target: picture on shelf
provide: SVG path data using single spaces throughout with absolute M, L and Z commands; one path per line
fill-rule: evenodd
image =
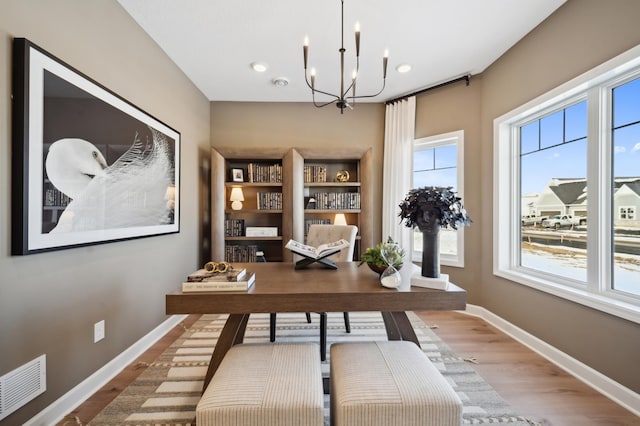
M 243 169 L 234 168 L 233 170 L 232 168 L 232 181 L 235 182 L 244 182 Z
M 322 244 L 317 247 L 315 247 L 303 244 L 294 240 L 289 240 L 285 247 L 293 252 L 301 255 L 305 257 L 316 259 L 330 255 L 338 252 L 350 245 L 348 241 L 344 239 L 341 239 L 330 243 Z

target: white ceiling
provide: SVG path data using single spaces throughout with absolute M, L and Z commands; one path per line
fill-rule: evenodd
M 117 0 L 124 8 L 211 101 L 310 102 L 310 91 L 304 81 L 302 47 L 304 35 L 310 37 L 309 66 L 317 69 L 316 87 L 331 93 L 339 92 L 340 0 Z M 386 88 L 380 96 L 369 100 L 379 102 L 393 98 L 467 74 L 476 74 L 481 72 L 566 1 L 559 0 L 344 0 L 345 42 L 345 78 L 349 79 L 355 63 L 354 23 L 359 20 L 361 27 L 360 73 L 357 86 L 358 95 L 374 93 L 381 87 L 383 50 L 390 49 Z M 265 73 L 257 73 L 249 67 L 253 61 L 265 62 L 270 66 Z M 285 87 L 277 87 L 270 83 L 274 77 L 286 77 L 290 84 Z M 413 69 L 407 74 L 399 74 L 394 68 L 401 63 L 409 63 Z

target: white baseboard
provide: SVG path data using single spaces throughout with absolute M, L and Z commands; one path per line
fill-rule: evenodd
M 172 329 L 188 316 L 186 315 L 175 315 L 170 317 L 150 332 L 94 373 L 43 410 L 24 424 L 28 426 L 46 426 L 58 423 L 70 412 L 78 406 L 107 383 Z
M 635 392 L 547 343 L 512 324 L 482 307 L 468 304 L 466 311 L 459 312 L 479 317 L 537 353 L 602 394 L 640 417 L 640 394 Z

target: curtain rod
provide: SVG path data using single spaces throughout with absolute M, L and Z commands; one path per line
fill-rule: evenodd
M 405 95 L 389 100 L 385 101 L 385 106 L 401 100 L 432 90 L 462 81 L 466 81 L 466 86 L 469 86 L 471 74 L 467 74 L 467 75 L 450 80 L 427 88 L 422 89 L 412 93 Z

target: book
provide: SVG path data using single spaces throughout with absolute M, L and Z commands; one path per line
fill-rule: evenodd
M 322 244 L 317 247 L 306 245 L 291 239 L 286 245 L 285 247 L 293 252 L 301 255 L 305 257 L 316 259 L 336 253 L 349 246 L 349 241 L 342 239 L 329 243 Z
M 246 227 L 246 237 L 278 237 L 278 227 L 268 227 Z
M 243 279 L 246 274 L 246 268 L 242 268 L 240 269 L 236 269 L 223 273 L 214 273 L 201 269 L 191 274 L 187 278 L 187 282 L 192 282 L 215 281 L 219 282 L 228 281 L 237 281 Z
M 449 280 L 449 274 L 440 274 L 440 277 L 436 278 L 422 277 L 424 276 L 416 275 L 411 277 L 411 286 L 415 286 L 419 287 L 435 289 L 440 290 L 445 290 L 448 288 Z
M 231 281 L 208 280 L 202 281 L 188 281 L 182 283 L 182 292 L 206 292 L 229 291 L 246 291 L 250 289 L 255 282 L 255 272 L 248 272 L 245 277 L 239 280 Z

